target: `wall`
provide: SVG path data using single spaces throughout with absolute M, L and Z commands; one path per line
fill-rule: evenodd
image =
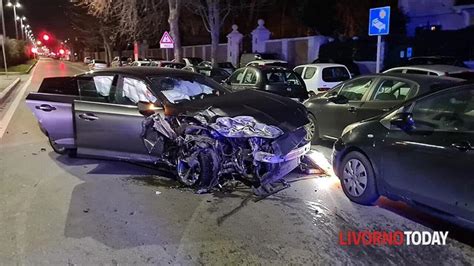
M 416 28 L 420 27 L 436 25 L 441 25 L 443 30 L 455 30 L 467 27 L 473 24 L 472 17 L 474 5 L 460 6 L 454 6 L 454 0 L 399 0 L 399 7 L 404 11 L 408 18 L 407 29 L 408 36 L 414 36 Z
M 318 58 L 320 46 L 328 41 L 328 38 L 323 36 L 307 36 L 309 37 L 304 37 L 281 39 L 267 40 L 265 45 L 266 53 L 274 53 L 284 60 L 286 60 L 293 66 L 309 63 Z M 183 57 L 199 57 L 210 62 L 211 45 L 206 45 L 183 46 Z M 172 49 L 158 49 L 148 49 L 146 52 L 147 57 L 167 59 L 167 51 L 169 60 L 173 60 L 173 53 Z M 226 62 L 230 60 L 227 57 L 227 43 L 222 43 L 218 45 L 217 56 L 217 62 Z M 86 53 L 85 56 L 91 56 L 100 59 L 105 59 L 105 55 L 104 51 L 99 53 Z M 131 57 L 133 58 L 133 50 L 122 51 L 122 56 Z M 118 52 L 114 51 L 114 56 L 118 56 Z
M 302 37 L 282 39 L 275 39 L 266 41 L 266 53 L 273 53 L 279 55 L 283 59 L 289 62 L 289 64 L 293 66 L 310 63 L 319 57 L 319 49 L 321 45 L 329 41 L 329 38 L 322 36 L 309 36 L 307 37 Z

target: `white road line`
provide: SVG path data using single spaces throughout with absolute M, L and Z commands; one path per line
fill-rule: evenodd
M 30 77 L 20 90 L 16 97 L 3 118 L 0 122 L 0 139 L 2 138 L 11 120 L 21 101 L 24 97 L 26 90 L 29 86 L 36 71 L 37 67 L 40 62 L 38 62 L 33 71 Z

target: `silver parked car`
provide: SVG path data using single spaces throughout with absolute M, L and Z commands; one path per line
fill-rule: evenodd
M 301 164 L 300 160 L 310 149 L 306 128 L 309 123 L 305 106 L 288 98 L 254 90 L 245 90 L 233 93 L 211 79 L 193 72 L 163 68 L 143 67 L 123 67 L 88 73 L 73 77 L 45 78 L 38 92 L 29 93 L 26 101 L 54 150 L 58 153 L 152 163 L 169 167 L 174 170 L 179 181 L 200 191 L 206 191 L 234 178 L 254 187 L 256 195 L 263 196 L 272 194 L 289 186 L 282 178 Z

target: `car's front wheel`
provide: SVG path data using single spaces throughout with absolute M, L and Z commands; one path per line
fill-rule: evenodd
M 350 200 L 363 205 L 373 205 L 379 196 L 376 186 L 375 174 L 371 164 L 367 157 L 361 153 L 356 151 L 354 151 L 347 154 L 342 161 L 338 170 L 342 188 L 345 194 Z
M 213 167 L 214 165 L 212 156 L 208 150 L 203 150 L 195 152 L 191 154 L 183 155 L 179 156 L 177 163 L 177 173 L 179 181 L 183 184 L 189 187 L 197 188 L 201 188 L 209 186 L 213 178 Z
M 68 153 L 68 149 L 67 149 L 63 146 L 59 144 L 58 144 L 53 140 L 49 138 L 48 138 L 50 146 L 51 146 L 56 153 L 63 155 Z

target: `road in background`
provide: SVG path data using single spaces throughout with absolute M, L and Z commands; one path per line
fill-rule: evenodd
M 458 228 L 410 208 L 404 204 L 382 199 L 376 207 L 365 207 L 350 202 L 344 195 L 336 178 L 308 176 L 292 174 L 292 187 L 266 199 L 255 203 L 251 190 L 241 185 L 232 191 L 200 195 L 181 187 L 172 179 L 152 169 L 127 163 L 76 158 L 56 155 L 48 145 L 46 137 L 40 132 L 35 119 L 22 99 L 0 143 L 0 264 L 113 264 L 230 264 L 244 263 L 285 264 L 435 264 L 473 264 L 474 252 L 472 246 L 459 242 L 474 238 L 462 230 L 456 235 Z M 451 230 L 447 246 L 403 246 L 399 247 L 341 246 L 338 239 L 340 231 L 383 230 L 432 230 Z M 47 59 L 41 59 L 25 92 L 37 90 L 44 77 L 78 74 L 82 69 L 81 65 Z M 314 147 L 329 156 L 331 143 Z

